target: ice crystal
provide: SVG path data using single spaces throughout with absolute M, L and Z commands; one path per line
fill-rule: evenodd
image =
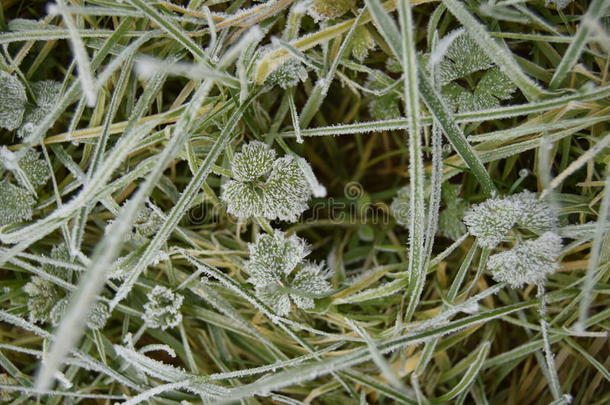
M 61 292 L 58 287 L 57 287 L 48 281 L 35 275 L 23 288 L 24 292 L 29 296 L 27 303 L 28 311 L 28 315 L 30 322 L 35 323 L 39 322 L 42 323 L 48 320 L 51 311 L 61 297 Z
M 311 196 L 312 190 L 306 177 L 296 158 L 288 156 L 273 160 L 275 154 L 265 145 L 256 141 L 244 146 L 241 152 L 235 155 L 231 167 L 234 179 L 224 184 L 222 188 L 221 198 L 227 205 L 228 213 L 240 218 L 261 217 L 273 220 L 277 219 L 294 222 L 301 213 L 307 209 L 307 202 Z
M 148 301 L 144 306 L 145 311 L 143 315 L 144 322 L 148 327 L 165 329 L 177 326 L 181 322 L 182 318 L 180 311 L 184 296 L 173 292 L 169 289 L 165 287 L 156 285 L 151 292 L 147 294 Z
M 317 22 L 319 21 L 337 18 L 349 11 L 355 4 L 354 0 L 314 0 L 313 5 L 308 10 L 309 15 Z
M 0 127 L 10 130 L 18 128 L 22 121 L 25 109 L 27 98 L 24 85 L 15 77 L 10 75 L 4 71 L 0 70 Z
M 553 232 L 546 232 L 538 238 L 527 240 L 519 244 L 510 250 L 492 255 L 488 259 L 487 267 L 495 281 L 502 282 L 506 282 L 514 288 L 519 288 L 526 284 L 540 283 L 546 279 L 547 275 L 558 269 L 559 265 L 557 262 L 562 246 L 561 237 Z
M 535 194 L 528 191 L 502 198 L 492 198 L 474 206 L 465 214 L 464 221 L 470 233 L 477 237 L 480 245 L 489 248 L 495 247 L 503 240 L 506 233 L 516 225 L 537 233 L 543 232 L 555 228 L 558 223 L 556 213 L 548 203 L 536 199 Z
M 365 26 L 358 26 L 355 30 L 351 42 L 351 55 L 356 59 L 361 62 L 368 56 L 370 50 L 374 49 L 376 44 L 371 34 Z
M 255 243 L 249 244 L 250 258 L 244 267 L 251 277 L 247 280 L 255 286 L 256 295 L 279 315 L 283 316 L 290 312 L 291 303 L 302 309 L 311 309 L 314 305 L 314 299 L 330 290 L 330 286 L 321 273 L 324 265 L 303 261 L 309 252 L 305 242 L 294 234 L 287 238 L 283 232 L 275 230 L 273 234 L 264 234 L 258 236 Z
M 299 82 L 307 80 L 308 75 L 307 70 L 302 62 L 301 62 L 295 58 L 290 58 L 284 62 L 270 73 L 267 79 L 267 83 L 280 86 L 284 89 L 296 86 Z
M 31 219 L 33 212 L 32 208 L 35 204 L 35 200 L 27 190 L 12 184 L 6 180 L 0 182 L 0 225 L 4 225 Z

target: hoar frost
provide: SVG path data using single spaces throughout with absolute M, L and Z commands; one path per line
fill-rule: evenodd
M 547 276 L 557 270 L 560 266 L 557 262 L 562 246 L 561 237 L 553 232 L 546 232 L 538 238 L 527 240 L 520 243 L 515 247 L 507 251 L 495 254 L 489 257 L 487 264 L 487 269 L 491 272 L 493 279 L 499 282 L 505 282 L 514 288 L 519 288 L 526 284 L 535 284 L 543 282 Z
M 0 127 L 9 130 L 13 130 L 19 127 L 22 121 L 25 109 L 27 98 L 24 85 L 15 77 L 10 75 L 4 71 L 0 70 Z
M 272 220 L 277 219 L 294 222 L 300 214 L 308 208 L 307 203 L 313 192 L 297 159 L 289 155 L 275 160 L 275 152 L 262 142 L 253 141 L 243 147 L 241 152 L 235 155 L 231 164 L 231 168 L 234 179 L 229 181 L 222 186 L 221 198 L 227 205 L 228 212 L 239 218 L 262 217 Z
M 517 225 L 521 228 L 529 230 L 539 234 L 557 227 L 558 223 L 557 215 L 553 208 L 546 202 L 537 199 L 534 193 L 526 191 L 506 197 L 492 198 L 474 206 L 464 215 L 464 222 L 472 235 L 476 236 L 479 244 L 484 247 L 493 248 L 503 241 L 507 233 Z
M 254 285 L 257 297 L 273 309 L 278 315 L 283 316 L 290 312 L 291 304 L 295 304 L 298 308 L 309 309 L 314 307 L 314 299 L 330 291 L 330 286 L 323 276 L 324 263 L 315 263 L 302 260 L 310 253 L 305 241 L 295 235 L 287 237 L 283 232 L 275 230 L 273 234 L 258 235 L 255 243 L 249 244 L 250 258 L 244 267 L 250 276 L 248 281 Z
M 182 318 L 180 310 L 184 297 L 163 286 L 155 286 L 151 292 L 147 294 L 148 301 L 144 306 L 143 320 L 148 327 L 165 329 L 177 326 L 181 322 Z

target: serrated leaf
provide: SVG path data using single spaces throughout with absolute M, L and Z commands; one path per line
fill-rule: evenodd
M 31 219 L 33 212 L 32 208 L 36 202 L 32 196 L 27 190 L 12 184 L 6 180 L 0 182 L 0 225 L 4 225 Z
M 0 127 L 10 130 L 18 128 L 22 121 L 25 109 L 27 98 L 24 85 L 17 79 L 4 71 L 0 70 Z

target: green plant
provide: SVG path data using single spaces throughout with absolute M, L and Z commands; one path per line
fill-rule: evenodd
M 68 0 L 19 2 L 10 0 L 0 6 L 0 402 L 50 404 L 281 404 L 604 404 L 610 402 L 607 351 L 610 242 L 608 2 L 603 0 L 544 1 L 370 0 L 185 0 Z

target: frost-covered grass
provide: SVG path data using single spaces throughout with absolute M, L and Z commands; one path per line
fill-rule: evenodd
M 58 0 L 54 2 L 6 0 L 0 4 L 0 400 L 1 404 L 222 404 L 606 404 L 610 402 L 609 290 L 610 266 L 610 4 L 604 0 L 266 0 Z

